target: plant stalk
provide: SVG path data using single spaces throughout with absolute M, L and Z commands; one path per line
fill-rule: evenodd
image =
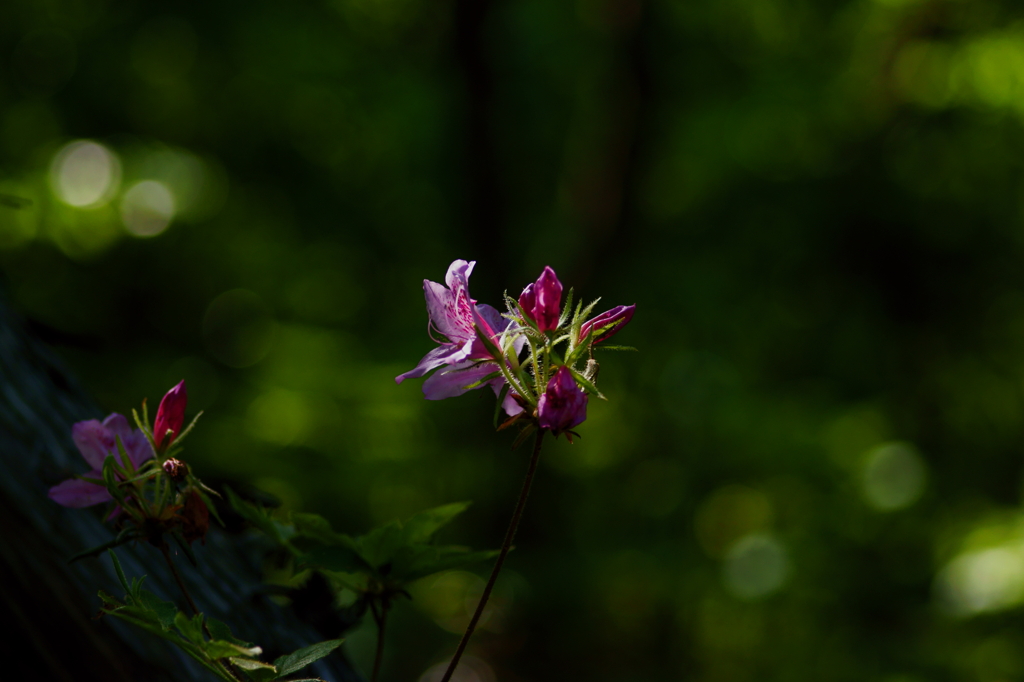
M 506 557 L 511 548 L 518 525 L 522 515 L 539 459 L 543 437 L 547 429 L 538 429 L 531 458 L 521 492 L 504 539 L 503 545 L 477 607 L 441 682 L 449 682 L 466 648 L 486 605 Z
M 378 634 L 375 658 L 373 670 L 371 678 L 371 682 L 377 681 L 383 657 L 385 628 L 388 609 L 386 604 L 382 603 L 379 616 L 376 606 L 371 600 L 371 609 L 376 623 L 378 627 Z
M 192 611 L 193 615 L 199 615 L 200 612 L 183 581 L 176 567 L 170 554 L 169 547 L 166 542 L 161 538 L 159 548 L 165 559 L 179 588 L 183 594 L 189 606 Z M 229 663 L 221 663 L 219 660 L 212 663 L 217 667 L 223 669 L 226 674 L 232 679 L 238 681 L 242 679 L 235 671 Z M 205 618 L 202 622 L 203 629 L 207 637 L 214 639 Z

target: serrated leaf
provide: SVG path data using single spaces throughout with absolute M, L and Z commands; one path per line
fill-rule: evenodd
M 197 614 L 194 618 L 190 618 L 183 613 L 179 611 L 175 614 L 174 624 L 185 638 L 197 644 L 201 644 L 205 641 L 202 628 L 202 614 Z
M 428 542 L 434 533 L 468 508 L 471 503 L 467 501 L 447 504 L 420 512 L 403 523 L 403 544 L 409 545 L 416 544 L 424 544 Z
M 287 675 L 297 671 L 328 655 L 340 646 L 344 640 L 337 639 L 320 642 L 303 648 L 275 660 L 274 664 L 278 671 L 279 676 Z
M 171 602 L 163 600 L 147 590 L 139 590 L 138 605 L 152 612 L 155 616 L 163 629 L 168 629 L 173 625 L 175 625 L 178 612 L 177 607 Z

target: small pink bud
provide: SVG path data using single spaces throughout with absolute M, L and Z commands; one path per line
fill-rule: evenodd
M 547 265 L 536 282 L 527 286 L 520 296 L 519 303 L 526 315 L 535 322 L 541 332 L 549 331 L 557 328 L 561 310 L 562 285 L 551 267 Z
M 592 329 L 597 330 L 593 343 L 598 343 L 608 339 L 624 327 L 631 319 L 635 310 L 635 305 L 628 306 L 618 306 L 599 315 L 584 323 L 580 331 L 580 341 L 586 338 Z
M 561 366 L 550 379 L 545 392 L 540 398 L 538 404 L 538 423 L 540 427 L 550 429 L 555 435 L 572 428 L 585 421 L 588 396 L 577 384 L 568 367 Z
M 188 474 L 188 466 L 183 462 L 173 457 L 167 459 L 163 464 L 163 469 L 165 472 L 173 481 L 178 482 L 184 481 Z
M 171 431 L 168 447 L 181 431 L 184 421 L 187 399 L 186 389 L 184 379 L 163 397 L 158 408 L 154 423 L 153 432 L 154 441 L 157 447 L 162 449 L 162 443 Z

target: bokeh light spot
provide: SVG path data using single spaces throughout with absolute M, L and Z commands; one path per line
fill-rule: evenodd
M 863 493 L 868 503 L 873 507 L 881 511 L 891 511 L 901 509 L 911 505 L 921 496 L 926 486 L 927 469 L 922 459 L 909 443 L 893 442 L 881 445 L 873 449 L 867 454 L 863 475 Z
M 96 208 L 104 205 L 112 198 L 120 182 L 121 168 L 117 156 L 105 146 L 89 140 L 79 140 L 67 144 L 57 152 L 50 166 L 50 182 L 52 190 L 60 201 L 77 208 Z
M 742 536 L 758 531 L 766 530 L 770 526 L 773 516 L 773 509 L 770 501 L 765 494 L 746 486 L 728 485 L 717 490 L 704 501 L 698 511 L 695 520 L 695 528 L 698 540 L 707 553 L 712 557 L 720 558 L 731 545 Z
M 784 547 L 770 535 L 757 533 L 743 537 L 732 546 L 727 553 L 723 570 L 723 576 L 726 587 L 731 594 L 742 599 L 755 599 L 767 596 L 777 591 L 785 584 L 790 572 L 788 555 Z
M 125 193 L 121 203 L 121 214 L 126 230 L 139 237 L 153 237 L 164 231 L 169 225 L 175 214 L 175 202 L 174 197 L 167 185 L 156 180 L 145 180 L 135 184 Z
M 1024 597 L 1024 552 L 1018 547 L 998 547 L 962 554 L 951 561 L 940 573 L 937 579 L 937 590 L 943 606 L 954 615 L 967 616 L 983 612 L 1000 610 L 1020 603 Z

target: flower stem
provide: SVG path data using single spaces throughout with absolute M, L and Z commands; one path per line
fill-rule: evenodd
M 185 598 L 194 615 L 199 615 L 200 612 L 191 596 L 180 575 L 173 561 L 166 541 L 161 537 L 159 547 L 168 565 L 177 584 Z M 235 680 L 241 682 L 242 679 L 230 663 L 223 663 L 217 660 L 213 660 L 212 663 L 215 667 L 223 671 L 229 679 Z M 204 617 L 202 624 L 204 631 L 208 638 L 214 639 Z
M 522 515 L 539 459 L 545 429 L 538 429 L 531 458 L 521 492 L 504 539 L 503 545 L 476 609 L 441 682 L 449 682 L 484 610 L 499 573 L 506 557 L 511 548 L 518 525 Z
M 192 611 L 193 615 L 198 615 L 200 612 L 187 589 L 171 557 L 167 543 L 161 537 L 159 548 L 163 555 L 168 565 L 177 584 L 184 596 L 188 604 Z
M 376 682 L 378 678 L 383 656 L 385 627 L 388 609 L 386 603 L 382 603 L 379 615 L 376 606 L 372 600 L 370 604 L 374 619 L 378 627 L 378 634 L 374 666 L 371 678 L 371 682 Z

